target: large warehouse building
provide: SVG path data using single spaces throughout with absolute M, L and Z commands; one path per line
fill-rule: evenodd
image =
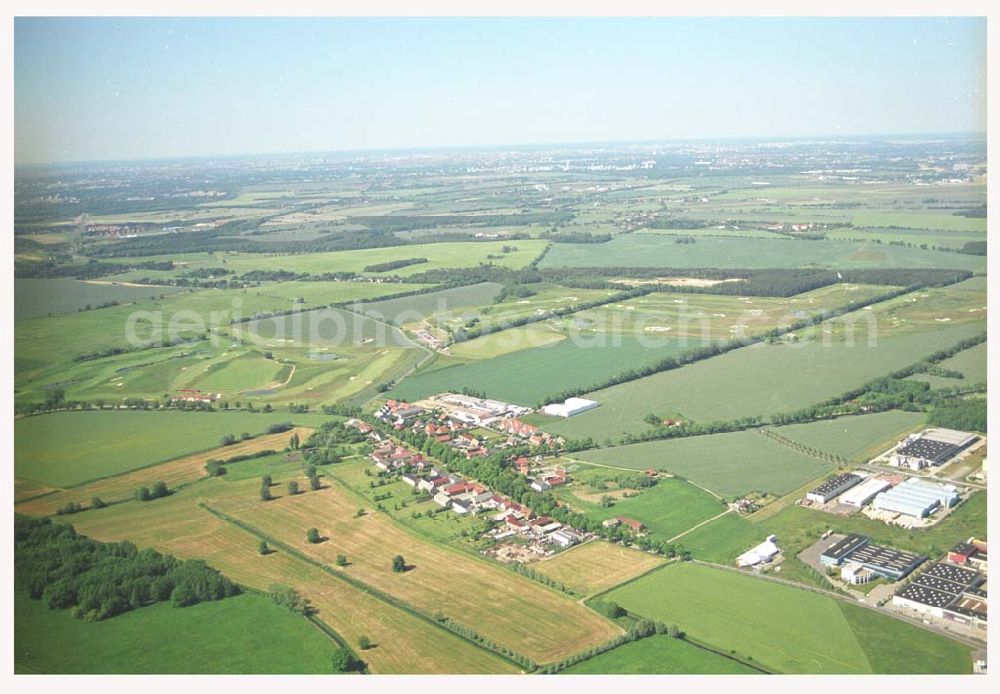
M 923 518 L 929 515 L 941 507 L 952 507 L 959 501 L 959 495 L 955 486 L 948 484 L 944 485 L 916 478 L 910 478 L 892 489 L 878 494 L 873 500 L 872 505 L 876 510 L 894 512 L 918 518 Z
M 835 542 L 822 553 L 819 561 L 826 566 L 839 566 L 845 563 L 858 565 L 876 575 L 895 581 L 903 579 L 927 559 L 923 556 L 889 547 L 872 544 L 868 536 L 851 534 Z
M 889 461 L 891 465 L 913 469 L 922 469 L 926 467 L 942 465 L 978 440 L 978 436 L 965 432 L 950 429 L 936 428 L 916 434 L 911 434 L 896 449 Z
M 971 569 L 944 563 L 935 563 L 919 574 L 893 597 L 893 606 L 909 608 L 917 612 L 985 629 L 987 621 L 987 596 L 985 578 L 980 572 Z
M 840 498 L 839 502 L 846 505 L 861 508 L 870 502 L 875 496 L 891 487 L 891 483 L 885 480 L 876 478 L 872 478 L 858 485 L 844 493 Z
M 818 504 L 823 504 L 838 496 L 861 482 L 862 478 L 856 475 L 848 473 L 844 473 L 831 478 L 807 493 L 806 499 Z

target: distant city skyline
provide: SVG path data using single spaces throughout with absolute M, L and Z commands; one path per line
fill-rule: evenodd
M 792 19 L 518 19 L 16 18 L 15 23 L 15 158 L 18 163 L 117 160 L 475 147 L 502 147 L 699 140 L 980 135 L 986 131 L 986 23 L 982 18 Z

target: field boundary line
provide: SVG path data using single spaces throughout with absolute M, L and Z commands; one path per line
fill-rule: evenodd
M 304 554 L 280 540 L 269 536 L 253 526 L 212 508 L 201 501 L 197 506 L 214 516 L 264 540 L 299 560 L 315 567 L 327 574 L 348 584 L 355 588 L 442 630 L 454 635 L 504 661 L 525 671 L 534 669 L 514 659 L 519 658 L 533 666 L 534 661 L 508 648 L 503 649 L 512 654 L 513 658 L 501 652 L 501 647 L 493 643 L 492 647 L 462 633 L 463 629 L 472 632 L 448 617 L 448 622 L 440 622 L 409 603 L 389 594 L 345 573 L 335 571 L 327 565 Z M 451 628 L 450 623 L 459 628 Z
M 694 531 L 701 527 L 710 523 L 724 516 L 733 512 L 733 508 L 727 508 L 726 510 L 713 517 L 700 522 L 679 534 L 667 540 L 667 542 L 673 542 Z

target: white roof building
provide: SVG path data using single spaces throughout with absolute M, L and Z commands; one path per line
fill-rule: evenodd
M 890 482 L 880 479 L 872 478 L 842 494 L 839 499 L 839 503 L 859 508 L 867 504 L 879 493 L 886 490 L 891 486 Z
M 739 567 L 753 566 L 761 563 L 768 562 L 780 553 L 780 549 L 775 543 L 775 535 L 769 535 L 766 540 L 753 548 L 742 554 L 736 560 Z
M 567 418 L 588 410 L 592 409 L 600 405 L 595 401 L 575 397 L 571 397 L 562 403 L 555 403 L 547 405 L 542 408 L 545 414 Z

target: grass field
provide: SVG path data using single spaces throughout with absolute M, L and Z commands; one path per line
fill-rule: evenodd
M 14 672 L 22 674 L 324 674 L 332 672 L 330 657 L 337 644 L 302 617 L 293 615 L 264 596 L 247 593 L 233 598 L 177 609 L 168 603 L 159 603 L 100 622 L 86 622 L 72 617 L 67 610 L 50 610 L 40 601 L 34 601 L 20 594 L 15 595 L 14 626 Z
M 477 284 L 395 299 L 366 303 L 358 308 L 363 312 L 388 322 L 400 324 L 413 322 L 439 312 L 453 312 L 472 307 L 490 305 L 502 289 L 501 283 L 485 282 Z
M 912 376 L 911 378 L 931 381 L 934 388 L 936 384 L 953 386 L 958 385 L 970 385 L 978 383 L 987 383 L 987 343 L 984 342 L 942 361 L 936 365 L 942 368 L 959 371 L 964 375 L 964 379 L 959 380 L 919 374 Z
M 15 477 L 40 482 L 57 487 L 66 487 L 144 467 L 196 451 L 218 447 L 221 436 L 228 434 L 239 436 L 243 432 L 262 433 L 269 424 L 293 421 L 297 424 L 318 424 L 330 418 L 319 414 L 292 415 L 278 412 L 266 414 L 242 412 L 222 412 L 208 413 L 169 411 L 106 411 L 56 413 L 24 418 L 15 421 Z
M 49 279 L 15 278 L 14 294 L 15 304 L 14 310 L 15 320 L 73 312 L 88 306 L 95 306 L 107 301 L 151 303 L 151 297 L 180 292 L 182 288 L 154 286 L 146 287 L 113 285 L 68 279 Z
M 747 431 L 655 441 L 587 451 L 575 456 L 582 461 L 636 470 L 663 469 L 680 476 L 730 499 L 749 492 L 758 491 L 779 495 L 786 493 L 833 468 L 832 464 L 797 452 L 752 430 Z
M 519 240 L 512 241 L 456 242 L 399 246 L 347 251 L 281 256 L 277 258 L 261 254 L 236 253 L 226 255 L 227 267 L 241 273 L 255 269 L 280 270 L 315 273 L 351 271 L 361 273 L 366 266 L 418 257 L 427 258 L 428 262 L 409 266 L 382 273 L 365 273 L 406 276 L 431 270 L 461 267 L 471 267 L 488 262 L 506 267 L 517 268 L 527 266 L 542 250 L 547 243 L 539 240 Z M 189 267 L 210 266 L 214 260 L 195 253 Z M 188 259 L 183 255 L 163 257 L 183 261 Z M 502 246 L 510 246 L 518 249 L 503 254 Z
M 601 541 L 593 541 L 562 552 L 531 567 L 582 595 L 590 595 L 609 588 L 641 574 L 663 563 L 663 559 L 655 555 Z
M 986 218 L 972 218 L 948 214 L 943 214 L 928 212 L 889 212 L 867 211 L 854 215 L 852 222 L 855 226 L 864 227 L 897 227 L 917 229 L 938 229 L 948 231 L 986 232 Z
M 815 449 L 840 456 L 855 462 L 866 462 L 885 450 L 908 433 L 922 427 L 927 417 L 922 413 L 894 410 L 886 412 L 859 416 L 844 417 L 801 424 L 775 427 L 774 431 L 787 438 Z
M 606 482 L 607 492 L 586 483 L 595 477 L 601 478 L 612 477 L 622 473 L 616 470 L 581 465 L 571 472 L 575 482 L 570 487 L 560 489 L 556 495 L 575 510 L 601 521 L 621 515 L 641 521 L 660 539 L 669 539 L 726 510 L 717 498 L 687 482 L 675 479 L 661 478 L 656 486 L 642 490 L 635 496 L 626 498 L 614 492 L 616 485 Z M 604 507 L 599 504 L 601 496 L 609 494 L 614 497 L 614 506 Z
M 862 620 L 849 620 L 834 598 L 702 565 L 684 563 L 671 565 L 608 593 L 607 598 L 640 615 L 676 623 L 692 637 L 722 649 L 733 651 L 778 672 L 821 674 L 860 674 L 876 672 L 919 672 L 927 667 L 922 661 L 932 659 L 938 671 L 967 672 L 972 668 L 968 649 L 943 638 L 875 614 Z
M 651 412 L 663 417 L 673 413 L 698 421 L 722 420 L 791 411 L 818 403 L 857 387 L 872 379 L 908 365 L 939 349 L 950 347 L 962 339 L 982 332 L 984 323 L 973 323 L 926 329 L 888 337 L 879 336 L 874 346 L 859 338 L 852 347 L 837 339 L 827 346 L 820 341 L 767 345 L 761 344 L 739 349 L 677 369 L 590 393 L 583 396 L 600 402 L 600 407 L 568 419 L 534 416 L 530 419 L 552 433 L 571 438 L 593 437 L 597 441 L 647 429 L 643 419 Z
M 769 268 L 813 266 L 841 269 L 872 267 L 952 268 L 985 271 L 985 257 L 941 251 L 844 241 L 805 241 L 776 238 L 702 237 L 692 244 L 677 244 L 673 238 L 646 234 L 630 234 L 617 237 L 606 243 L 596 253 L 593 244 L 555 244 L 538 266 L 542 268 L 569 267 L 659 267 L 676 268 L 715 267 Z M 965 220 L 983 224 L 985 220 Z
M 728 513 L 684 535 L 678 541 L 695 559 L 722 564 L 733 564 L 736 558 L 745 551 L 753 547 L 765 539 L 767 533 L 753 523 L 736 513 Z
M 298 426 L 291 431 L 275 434 L 263 434 L 251 439 L 228 446 L 180 457 L 161 464 L 149 466 L 29 500 L 18 506 L 18 512 L 36 515 L 52 515 L 71 501 L 89 507 L 93 498 L 98 497 L 106 503 L 131 499 L 141 486 L 151 487 L 161 480 L 172 490 L 207 476 L 205 465 L 208 460 L 214 459 L 222 461 L 235 456 L 251 454 L 267 450 L 279 451 L 287 447 L 293 433 L 297 433 L 301 441 L 305 441 L 314 429 Z M 230 474 L 245 479 L 244 466 L 258 469 L 265 457 L 227 465 L 227 481 Z M 276 454 L 267 458 L 277 458 L 284 454 Z M 256 476 L 262 476 L 265 471 L 261 470 Z
M 392 395 L 407 401 L 446 391 L 460 392 L 464 385 L 485 392 L 489 397 L 534 407 L 544 396 L 573 387 L 586 387 L 623 370 L 653 363 L 667 356 L 675 355 L 693 346 L 682 347 L 679 342 L 662 339 L 641 340 L 627 336 L 598 334 L 583 337 L 579 340 L 567 339 L 540 347 L 519 350 L 492 358 L 435 369 L 409 377 L 393 389 Z M 502 340 L 502 332 L 489 337 Z
M 693 675 L 734 674 L 746 675 L 759 674 L 757 671 L 734 660 L 665 635 L 658 635 L 629 643 L 565 669 L 564 674 L 577 675 L 607 674 L 612 675 L 639 674 L 651 675 L 662 674 L 689 674 Z

